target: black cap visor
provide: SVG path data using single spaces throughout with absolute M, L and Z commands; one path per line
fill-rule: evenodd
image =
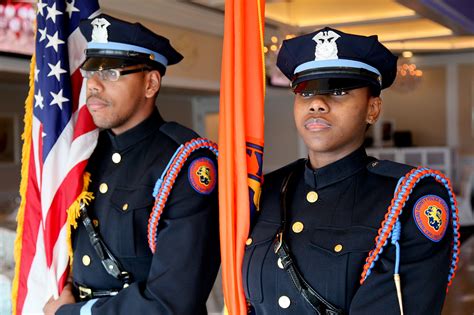
M 370 86 L 371 88 L 375 87 L 369 81 L 365 80 L 356 79 L 340 78 L 322 78 L 302 82 L 296 85 L 293 89 L 293 93 L 308 93 L 316 95 L 326 94 L 331 93 L 337 91 L 344 91 Z
M 90 57 L 81 65 L 81 69 L 88 71 L 95 71 L 111 69 L 127 67 L 132 65 L 141 64 L 130 60 L 121 59 L 117 58 L 101 57 Z
M 108 50 L 96 49 L 86 49 L 86 60 L 81 66 L 82 69 L 88 71 L 94 71 L 126 67 L 135 65 L 144 64 L 148 65 L 151 68 L 158 70 L 163 76 L 166 71 L 166 67 L 150 58 L 150 55 L 131 51 Z
M 325 94 L 340 90 L 348 90 L 362 87 L 369 86 L 376 90 L 381 91 L 380 77 L 376 74 L 363 69 L 345 68 L 324 68 L 322 69 L 312 69 L 296 74 L 292 82 L 292 88 L 295 93 L 308 92 L 315 94 Z

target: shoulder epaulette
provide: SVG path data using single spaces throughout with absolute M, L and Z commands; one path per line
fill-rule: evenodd
M 387 160 L 375 160 L 367 164 L 367 170 L 372 173 L 383 176 L 399 179 L 404 176 L 415 168 L 411 166 Z
M 199 136 L 197 133 L 190 129 L 178 123 L 174 122 L 166 122 L 160 127 L 160 131 L 162 132 L 178 144 L 182 144 L 192 139 L 198 138 Z

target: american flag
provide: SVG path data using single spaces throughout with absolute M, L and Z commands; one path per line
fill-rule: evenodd
M 85 40 L 78 27 L 79 20 L 90 18 L 98 14 L 99 6 L 97 0 L 39 0 L 37 4 L 36 33 L 36 49 L 31 62 L 30 91 L 26 103 L 24 139 L 22 159 L 22 176 L 20 190 L 22 198 L 18 216 L 17 239 L 15 243 L 15 254 L 16 266 L 12 294 L 13 314 L 42 314 L 42 308 L 49 298 L 60 293 L 67 279 L 69 268 L 68 245 L 70 241 L 68 234 L 67 210 L 76 200 L 84 189 L 83 172 L 97 141 L 98 132 L 85 105 L 85 90 L 79 68 L 84 58 Z

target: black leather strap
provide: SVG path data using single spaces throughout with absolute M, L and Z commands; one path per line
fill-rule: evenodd
M 81 203 L 80 210 L 80 214 L 81 220 L 88 234 L 90 242 L 99 257 L 104 268 L 107 272 L 109 274 L 115 278 L 121 280 L 124 286 L 124 287 L 131 283 L 132 279 L 131 274 L 123 269 L 121 265 L 108 248 L 105 243 L 100 236 L 100 235 L 95 229 L 90 218 L 87 213 L 87 209 L 84 203 Z
M 288 188 L 294 176 L 295 170 L 284 179 L 280 192 L 280 198 L 281 224 L 279 233 L 277 235 L 274 246 L 274 252 L 280 259 L 284 269 L 287 271 L 295 287 L 305 300 L 308 302 L 318 315 L 344 315 L 343 311 L 326 300 L 315 290 L 307 283 L 298 269 L 291 256 L 291 252 L 288 246 L 284 241 L 284 232 L 286 231 L 288 198 L 287 199 Z
M 298 291 L 306 301 L 310 304 L 317 314 L 322 315 L 341 315 L 344 313 L 339 309 L 326 300 L 305 281 L 298 269 L 296 265 L 291 257 L 287 244 L 283 241 L 280 247 L 277 240 L 275 243 L 275 248 L 278 247 L 276 254 L 280 258 L 283 268 L 287 271 L 291 278 L 293 283 Z

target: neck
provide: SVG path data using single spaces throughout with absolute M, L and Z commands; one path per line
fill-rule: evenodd
M 135 114 L 131 117 L 124 123 L 114 128 L 110 128 L 115 135 L 119 135 L 136 126 L 148 118 L 152 113 L 154 109 L 154 103 L 152 104 L 149 102 L 143 103 L 143 107 L 137 107 L 135 110 Z
M 341 150 L 329 152 L 319 152 L 310 150 L 308 154 L 311 167 L 315 170 L 321 168 L 337 161 L 345 157 L 353 152 L 359 148 L 363 144 L 358 144 Z

